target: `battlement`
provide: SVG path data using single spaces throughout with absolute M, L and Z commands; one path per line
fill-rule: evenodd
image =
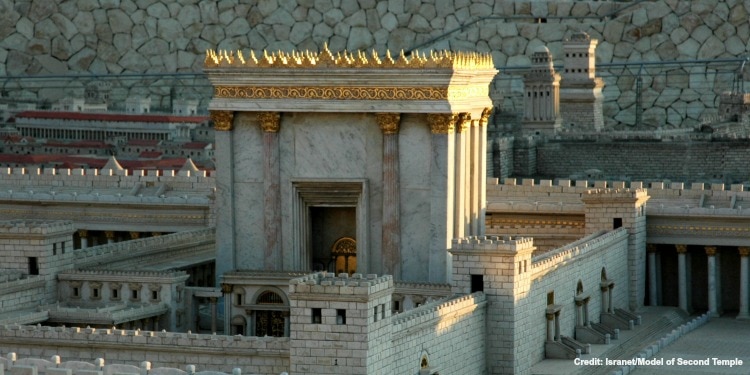
M 585 201 L 594 198 L 598 198 L 610 200 L 618 200 L 622 199 L 629 200 L 640 200 L 645 199 L 649 196 L 647 190 L 642 188 L 637 188 L 633 189 L 629 188 L 615 189 L 606 188 L 602 189 L 591 189 L 585 192 L 581 198 Z
M 374 274 L 369 274 L 365 276 L 361 274 L 354 274 L 350 277 L 345 272 L 336 276 L 332 273 L 326 272 L 319 272 L 290 280 L 289 285 L 289 293 L 296 293 L 326 294 L 337 295 L 369 295 L 391 289 L 394 285 L 392 275 L 384 275 L 379 277 Z
M 465 308 L 471 308 L 472 311 L 486 303 L 486 297 L 484 293 L 478 292 L 472 294 L 456 297 L 448 297 L 428 303 L 403 313 L 394 316 L 392 320 L 393 328 L 393 332 L 405 332 L 411 327 L 424 323 L 437 320 L 449 314 L 457 312 Z
M 19 236 L 38 235 L 63 234 L 72 234 L 75 230 L 71 221 L 54 221 L 32 220 L 12 220 L 10 221 L 0 221 L 0 235 L 15 235 Z
M 74 270 L 64 271 L 58 274 L 58 278 L 61 280 L 81 280 L 85 279 L 102 280 L 107 280 L 113 278 L 120 279 L 124 277 L 134 278 L 158 278 L 162 279 L 166 278 L 171 279 L 187 276 L 186 271 L 139 271 L 117 270 L 84 269 L 80 270 Z
M 626 228 L 621 228 L 609 232 L 601 231 L 590 235 L 557 249 L 549 251 L 537 256 L 532 257 L 531 264 L 532 278 L 536 278 L 542 275 L 551 269 L 559 267 L 573 261 L 579 257 L 597 252 L 606 250 L 610 244 L 620 241 L 626 241 L 628 234 Z
M 33 357 L 21 358 L 14 352 L 9 352 L 5 358 L 0 358 L 0 375 L 7 371 L 12 374 L 16 373 L 31 374 L 44 373 L 52 375 L 91 374 L 117 374 L 138 375 L 144 374 L 153 375 L 230 375 L 230 374 L 216 371 L 204 371 L 196 372 L 196 365 L 186 365 L 184 371 L 177 368 L 166 367 L 152 368 L 152 361 L 141 361 L 139 366 L 122 364 L 106 364 L 105 358 L 99 358 L 90 363 L 77 360 L 63 362 L 60 355 L 54 355 L 48 360 Z M 235 368 L 231 375 L 241 375 L 241 369 Z
M 146 331 L 136 330 L 84 328 L 78 327 L 55 327 L 38 325 L 34 326 L 12 325 L 0 325 L 0 340 L 4 337 L 26 338 L 38 338 L 50 341 L 60 340 L 89 343 L 96 342 L 103 345 L 110 344 L 118 345 L 129 344 L 155 346 L 183 346 L 191 348 L 223 348 L 227 350 L 242 349 L 251 349 L 288 350 L 289 337 L 261 337 L 237 335 L 233 336 L 186 333 Z
M 15 167 L 0 168 L 0 178 L 11 176 L 67 176 L 87 176 L 91 177 L 102 176 L 122 176 L 143 177 L 147 176 L 156 177 L 213 177 L 213 170 L 208 170 L 195 171 L 187 170 L 161 169 L 150 169 L 146 170 L 134 169 L 135 170 L 127 169 L 105 168 L 100 169 L 90 168 L 37 168 Z
M 464 238 L 453 238 L 450 251 L 454 253 L 459 252 L 470 252 L 474 251 L 481 252 L 486 252 L 490 251 L 495 252 L 518 253 L 524 251 L 533 251 L 534 247 L 533 242 L 533 238 L 502 236 L 473 236 Z

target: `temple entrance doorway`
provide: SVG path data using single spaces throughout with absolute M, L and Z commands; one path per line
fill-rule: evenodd
M 311 227 L 310 238 L 312 260 L 311 269 L 316 270 L 323 270 L 337 273 L 356 273 L 357 259 L 356 245 L 357 225 L 356 207 L 342 207 L 312 206 L 309 211 Z

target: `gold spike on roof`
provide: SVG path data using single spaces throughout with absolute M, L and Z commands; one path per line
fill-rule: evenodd
M 397 59 L 393 58 L 390 51 L 386 51 L 385 57 L 381 59 L 374 50 L 369 54 L 362 51 L 350 52 L 344 51 L 333 54 L 326 44 L 321 52 L 297 51 L 289 53 L 280 51 L 274 52 L 263 51 L 259 59 L 252 49 L 246 56 L 240 51 L 208 50 L 205 59 L 205 68 L 400 68 L 423 69 L 443 68 L 464 69 L 495 69 L 491 55 L 486 53 L 467 52 L 431 51 L 427 55 L 423 52 L 415 51 L 408 56 L 402 49 Z

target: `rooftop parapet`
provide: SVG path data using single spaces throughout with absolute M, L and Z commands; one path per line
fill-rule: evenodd
M 52 221 L 30 220 L 12 220 L 10 221 L 0 221 L 0 234 L 9 235 L 17 235 L 21 236 L 34 234 L 37 235 L 56 234 L 67 233 L 73 233 L 75 230 L 71 221 Z
M 351 277 L 345 273 L 337 275 L 326 272 L 319 272 L 290 280 L 289 285 L 289 290 L 290 294 L 299 293 L 321 294 L 338 295 L 369 295 L 390 289 L 392 290 L 394 286 L 392 275 L 384 275 L 379 277 L 374 274 L 363 275 L 355 273 Z
M 599 200 L 614 201 L 612 200 L 623 201 L 631 201 L 636 200 L 638 201 L 647 200 L 649 197 L 647 189 L 639 188 L 635 188 L 633 189 L 629 188 L 615 189 L 601 188 L 599 189 L 592 189 L 588 190 L 582 195 L 581 199 L 586 203 Z
M 472 252 L 488 252 L 518 253 L 525 251 L 534 251 L 533 238 L 502 236 L 474 236 L 463 238 L 453 238 L 450 251 L 454 253 L 467 251 Z

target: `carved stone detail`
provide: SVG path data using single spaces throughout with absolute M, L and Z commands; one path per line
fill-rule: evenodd
M 279 131 L 280 125 L 280 114 L 277 112 L 260 112 L 257 114 L 257 118 L 263 131 L 275 133 Z
M 232 125 L 234 114 L 232 111 L 228 111 L 210 110 L 210 116 L 214 124 L 215 130 L 220 131 L 231 131 L 233 127 Z
M 448 134 L 453 132 L 455 126 L 456 118 L 456 114 L 447 114 L 441 113 L 439 114 L 428 114 L 427 119 L 428 123 L 433 134 Z
M 377 113 L 376 116 L 378 124 L 384 134 L 395 134 L 399 132 L 400 114 L 398 113 Z

